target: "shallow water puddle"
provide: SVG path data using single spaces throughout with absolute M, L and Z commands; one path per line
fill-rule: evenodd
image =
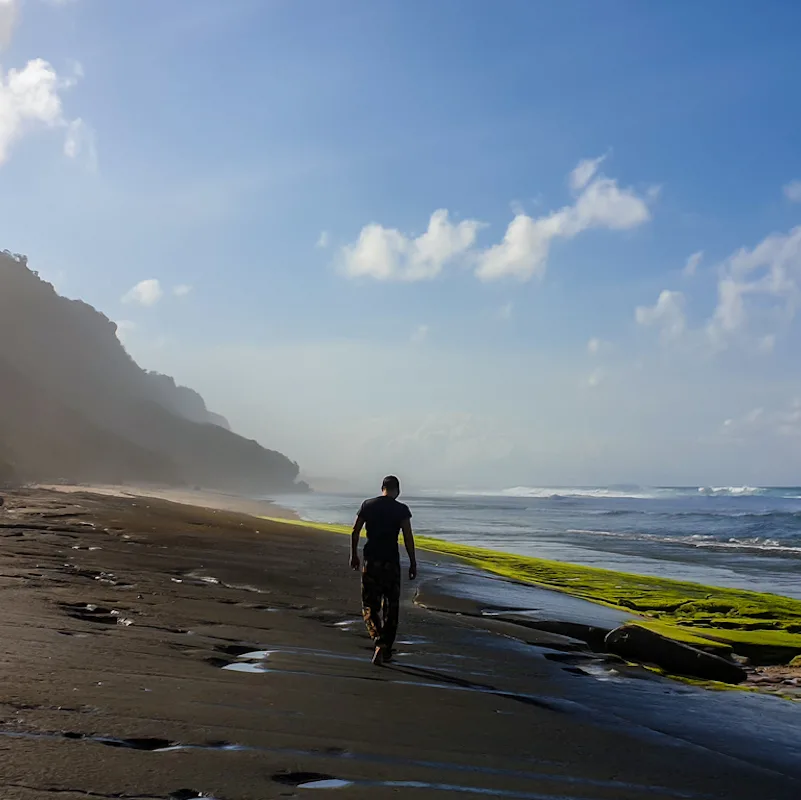
M 119 610 L 101 607 L 91 603 L 84 604 L 76 603 L 72 604 L 68 603 L 62 603 L 61 606 L 70 617 L 78 620 L 100 624 L 129 626 L 133 624 L 133 620 L 123 616 Z
M 404 789 L 415 789 L 462 794 L 510 798 L 517 800 L 595 800 L 587 796 L 580 798 L 566 795 L 480 787 L 464 785 L 417 781 L 377 781 L 347 780 L 331 778 L 327 778 L 304 783 L 293 784 L 297 789 L 312 790 L 333 790 L 354 787 Z M 281 784 L 289 781 L 280 780 Z
M 349 787 L 353 785 L 352 781 L 336 779 L 332 779 L 328 780 L 322 780 L 298 785 L 297 788 L 304 789 L 336 789 Z
M 365 663 L 365 657 L 347 655 L 320 649 L 296 647 L 283 647 L 266 650 L 256 650 L 244 652 L 239 652 L 240 646 L 229 646 L 217 649 L 220 651 L 244 661 L 265 660 L 271 656 L 281 654 L 307 656 L 316 656 L 322 658 Z M 241 669 L 237 671 L 252 671 Z
M 273 671 L 259 663 L 247 662 L 233 662 L 222 667 L 223 670 L 247 673 L 265 673 Z
M 197 571 L 185 573 L 181 579 L 171 578 L 171 580 L 178 583 L 185 582 L 193 582 L 197 585 L 218 586 L 223 588 L 260 594 L 269 594 L 270 590 L 261 589 L 257 587 L 250 585 L 229 584 L 214 576 L 203 574 Z
M 625 680 L 621 673 L 615 669 L 601 666 L 596 664 L 585 664 L 578 667 L 582 672 L 600 681 L 607 682 L 621 682 Z
M 224 665 L 222 669 L 230 671 L 250 673 L 264 673 L 272 671 L 261 663 L 253 663 L 266 661 L 270 656 L 279 651 L 269 650 L 254 650 L 237 655 L 238 661 Z
M 245 660 L 265 660 L 273 654 L 281 651 L 275 650 L 256 650 L 241 654 L 238 658 Z
M 226 588 L 241 591 L 245 591 L 258 594 L 270 594 L 271 590 L 261 588 L 247 584 L 229 584 L 223 583 L 222 585 Z
M 311 772 L 283 772 L 272 775 L 272 780 L 280 784 L 306 790 L 332 790 L 346 788 L 356 785 L 368 785 L 362 782 L 336 778 L 326 774 Z M 370 783 L 369 785 L 381 785 Z

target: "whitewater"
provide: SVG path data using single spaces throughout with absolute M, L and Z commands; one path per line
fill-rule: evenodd
M 600 567 L 801 597 L 801 487 L 702 486 L 698 487 L 647 487 L 626 485 L 598 487 L 512 487 L 500 490 L 427 491 L 403 497 L 413 509 L 415 529 L 419 532 L 470 545 Z M 348 494 L 314 494 L 274 499 L 310 521 L 351 523 L 362 497 Z

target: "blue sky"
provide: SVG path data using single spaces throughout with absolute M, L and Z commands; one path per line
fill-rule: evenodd
M 627 482 L 683 484 L 798 483 L 801 472 L 801 388 L 796 311 L 801 291 L 801 101 L 798 96 L 800 7 L 795 2 L 567 2 L 448 0 L 425 2 L 218 0 L 0 0 L 3 88 L 0 98 L 0 246 L 30 255 L 31 264 L 68 296 L 86 299 L 120 324 L 120 336 L 137 361 L 197 388 L 238 430 L 297 459 L 310 475 L 339 475 L 360 484 L 393 470 L 413 485 L 486 487 Z

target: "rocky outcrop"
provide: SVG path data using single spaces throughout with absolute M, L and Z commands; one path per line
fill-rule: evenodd
M 154 482 L 205 487 L 245 493 L 274 493 L 301 489 L 306 486 L 297 482 L 299 466 L 281 454 L 229 432 L 226 420 L 208 411 L 202 398 L 195 391 L 176 385 L 172 378 L 144 371 L 130 357 L 116 336 L 116 324 L 87 304 L 59 296 L 52 287 L 29 269 L 25 257 L 2 253 L 0 263 L 0 481 Z
M 739 665 L 721 657 L 668 638 L 635 624 L 629 624 L 613 630 L 606 636 L 605 643 L 608 651 L 628 660 L 657 666 L 669 673 L 683 676 L 734 684 L 743 683 L 747 678 L 747 673 Z

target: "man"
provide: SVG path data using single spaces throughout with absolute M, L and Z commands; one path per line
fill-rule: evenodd
M 398 537 L 401 530 L 410 562 L 409 579 L 414 580 L 417 573 L 414 539 L 411 524 L 411 510 L 397 499 L 400 493 L 400 483 L 396 476 L 387 476 L 382 483 L 382 494 L 363 503 L 358 513 L 352 532 L 350 566 L 357 571 L 361 568 L 358 551 L 361 529 L 366 526 L 367 542 L 363 550 L 364 564 L 362 570 L 362 596 L 363 616 L 369 633 L 375 644 L 373 664 L 379 667 L 390 660 L 398 625 L 401 579 Z

